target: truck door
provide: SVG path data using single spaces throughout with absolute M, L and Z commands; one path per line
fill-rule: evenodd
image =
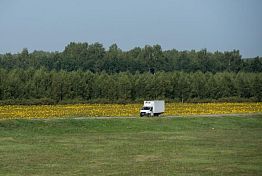
M 150 110 L 151 114 L 149 115 L 154 116 L 153 109 L 153 107 L 151 107 Z

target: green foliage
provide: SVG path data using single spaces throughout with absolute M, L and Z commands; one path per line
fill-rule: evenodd
M 262 72 L 262 58 L 258 57 L 249 59 L 242 59 L 239 50 L 237 50 L 222 52 L 217 51 L 213 53 L 209 52 L 205 49 L 198 51 L 193 50 L 189 51 L 178 51 L 174 49 L 163 51 L 160 45 L 152 45 L 154 46 L 147 45 L 143 48 L 136 47 L 128 51 L 123 51 L 115 44 L 111 45 L 107 51 L 102 44 L 98 43 L 91 44 L 85 43 L 78 43 L 72 42 L 66 46 L 63 52 L 51 52 L 35 51 L 30 54 L 26 48 L 21 51 L 21 53 L 15 54 L 8 53 L 0 56 L 0 67 L 8 70 L 16 68 L 25 69 L 31 68 L 38 69 L 42 67 L 48 70 L 58 70 L 75 71 L 80 70 L 96 72 L 100 72 L 104 71 L 108 73 L 116 73 L 128 71 L 132 73 L 139 72 L 147 72 L 149 68 L 154 68 L 158 71 L 172 71 L 195 72 L 200 71 L 204 73 L 209 72 L 213 73 L 226 71 L 231 72 L 237 72 L 241 71 L 252 72 Z
M 42 68 L 37 70 L 31 69 L 24 70 L 22 69 L 14 69 L 10 70 L 0 69 L 0 101 L 5 101 L 10 102 L 10 100 L 21 102 L 21 100 L 32 100 L 32 102 L 38 102 L 34 100 L 40 99 L 58 103 L 72 101 L 94 102 L 98 100 L 117 102 L 123 101 L 127 102 L 145 99 L 159 99 L 174 100 L 182 102 L 187 101 L 206 100 L 208 99 L 213 100 L 230 99 L 234 96 L 236 101 L 246 99 L 250 99 L 253 101 L 261 101 L 262 97 L 262 73 L 250 73 L 238 72 L 240 73 L 224 72 L 215 74 L 198 72 L 194 73 L 178 72 L 158 72 L 154 75 L 149 73 L 140 73 L 132 74 L 129 72 L 124 72 L 109 74 L 105 72 L 97 73 L 93 73 L 89 71 L 74 71 L 68 72 L 63 70 L 59 71 L 49 70 Z
M 237 50 L 222 52 L 217 51 L 213 53 L 209 52 L 205 49 L 198 51 L 193 50 L 189 51 L 178 51 L 174 49 L 163 51 L 160 45 L 147 45 L 143 48 L 137 47 L 128 51 L 122 51 L 116 44 L 112 44 L 107 51 L 100 42 L 92 44 L 72 42 L 65 47 L 64 52 L 53 52 L 35 51 L 31 53 L 25 48 L 19 54 L 13 54 L 7 53 L 0 56 L 0 102 L 20 102 L 28 100 L 35 102 L 40 99 L 58 103 L 63 102 L 84 101 L 95 102 L 103 101 L 126 102 L 147 99 L 162 99 L 185 102 L 186 101 L 225 100 L 234 97 L 240 101 L 244 99 L 249 99 L 253 101 L 262 101 L 262 82 L 261 78 L 262 68 L 262 58 L 258 57 L 249 59 L 242 59 L 239 51 Z M 155 75 L 148 73 L 152 68 L 156 71 Z

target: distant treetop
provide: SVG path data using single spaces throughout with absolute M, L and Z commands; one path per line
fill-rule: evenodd
M 94 44 L 70 42 L 62 52 L 53 52 L 35 51 L 30 54 L 25 47 L 20 53 L 16 54 L 7 53 L 0 55 L 0 67 L 9 70 L 16 68 L 24 69 L 33 68 L 35 69 L 44 68 L 48 70 L 63 70 L 70 71 L 79 70 L 96 72 L 100 72 L 104 71 L 110 73 L 126 72 L 127 71 L 132 73 L 139 72 L 148 72 L 151 68 L 155 71 L 164 71 L 168 72 L 173 71 L 196 72 L 198 71 L 205 72 L 211 72 L 213 73 L 226 71 L 233 72 L 237 72 L 241 71 L 248 72 L 262 72 L 262 58 L 258 57 L 246 59 L 242 59 L 239 50 L 228 51 L 222 52 L 218 51 L 214 52 L 210 52 L 205 49 L 198 51 L 193 50 L 189 51 L 179 51 L 175 49 L 167 50 L 163 51 L 160 45 L 152 45 L 154 46 L 146 45 L 144 48 L 136 47 L 128 51 L 123 51 L 115 44 L 111 45 L 107 51 L 101 43 L 92 43 Z

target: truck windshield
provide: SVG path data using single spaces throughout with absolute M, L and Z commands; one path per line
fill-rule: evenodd
M 142 107 L 142 110 L 152 110 L 152 107 Z

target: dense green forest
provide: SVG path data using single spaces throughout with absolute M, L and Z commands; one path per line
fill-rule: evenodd
M 19 103 L 44 104 L 67 102 L 71 103 L 76 102 L 117 102 L 122 103 L 140 101 L 146 99 L 163 99 L 171 101 L 188 102 L 213 101 L 261 101 L 262 97 L 262 58 L 259 57 L 247 59 L 242 59 L 238 50 L 223 52 L 209 52 L 204 49 L 200 51 L 190 50 L 192 51 L 162 50 L 160 45 L 148 46 L 141 48 L 137 47 L 129 51 L 123 51 L 114 44 L 107 50 L 99 43 L 90 44 L 86 43 L 71 43 L 65 47 L 64 52 L 50 52 L 36 51 L 29 53 L 27 49 L 23 49 L 21 53 L 13 54 L 7 53 L 0 56 L 0 103 L 5 104 Z
M 12 70 L 0 69 L 0 99 L 2 103 L 12 103 L 17 102 L 40 103 L 77 102 L 120 102 L 118 103 L 132 102 L 147 99 L 162 99 L 174 101 L 196 101 L 194 102 L 216 100 L 221 101 L 225 100 L 240 101 L 240 100 L 247 101 L 248 98 L 251 101 L 261 101 L 262 97 L 262 73 L 248 73 L 240 72 L 236 73 L 230 72 L 214 73 L 203 73 L 199 71 L 194 73 L 176 72 L 158 72 L 154 75 L 149 73 L 138 73 L 132 74 L 128 72 L 109 74 L 105 72 L 97 73 L 93 73 L 89 71 L 75 71 L 69 72 L 63 71 L 49 71 L 43 68 L 37 69 L 13 69 Z
M 160 45 L 151 46 L 147 45 L 143 48 L 137 47 L 128 51 L 123 51 L 115 44 L 111 45 L 107 51 L 102 44 L 98 43 L 91 44 L 85 43 L 73 43 L 73 42 L 66 46 L 63 52 L 52 52 L 36 51 L 29 53 L 27 49 L 23 49 L 21 53 L 13 54 L 8 53 L 0 56 L 0 68 L 9 70 L 17 68 L 23 69 L 34 68 L 34 69 L 45 68 L 50 71 L 55 70 L 75 71 L 79 70 L 95 72 L 100 72 L 104 71 L 108 73 L 130 72 L 131 73 L 139 72 L 141 73 L 148 72 L 149 68 L 153 68 L 158 71 L 163 71 L 167 72 L 174 71 L 193 72 L 200 71 L 204 73 L 209 72 L 213 73 L 226 71 L 231 72 L 237 72 L 241 71 L 246 72 L 262 72 L 262 58 L 258 57 L 249 59 L 242 59 L 239 51 L 237 50 L 222 52 L 209 52 L 205 49 L 198 51 L 193 50 L 189 51 L 178 51 L 174 49 L 163 51 Z

